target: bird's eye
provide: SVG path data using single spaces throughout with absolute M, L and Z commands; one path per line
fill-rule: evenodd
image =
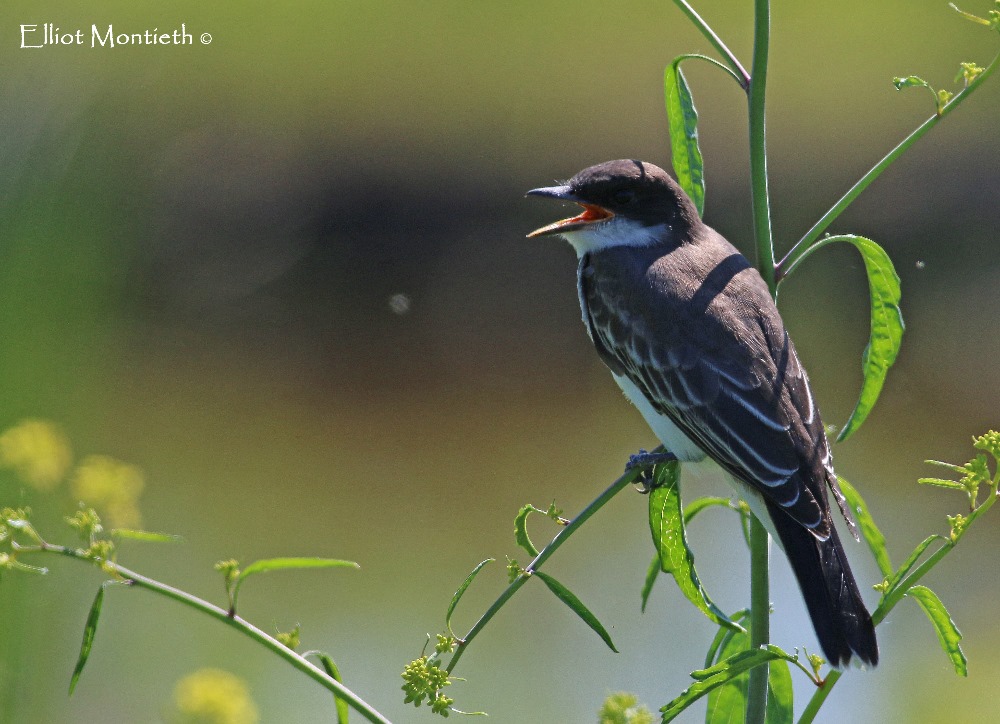
M 625 189 L 627 190 L 620 190 L 614 193 L 613 198 L 614 202 L 619 205 L 625 205 L 634 201 L 636 196 L 634 191 Z

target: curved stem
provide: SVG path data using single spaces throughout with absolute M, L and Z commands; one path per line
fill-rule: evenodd
M 680 62 L 689 59 L 696 59 L 705 61 L 721 69 L 739 83 L 741 87 L 745 89 L 744 80 L 727 65 L 711 57 L 698 53 L 687 53 L 676 57 L 673 62 L 673 65 L 679 67 Z
M 712 29 L 691 6 L 686 0 L 674 0 L 677 5 L 725 59 L 744 89 L 748 89 L 750 82 L 750 76 L 736 57 Z
M 840 234 L 832 236 L 826 236 L 814 243 L 799 254 L 786 269 L 780 269 L 780 281 L 789 275 L 807 258 L 820 249 L 832 243 L 846 241 L 855 237 Z
M 130 584 L 162 595 L 208 615 L 225 624 L 234 628 L 279 656 L 345 701 L 367 720 L 379 724 L 391 724 L 389 720 L 347 687 L 277 640 L 238 616 L 229 616 L 227 611 L 191 594 L 140 574 L 112 561 L 98 559 L 85 555 L 82 551 L 52 544 L 44 543 L 34 550 L 58 553 L 68 557 L 98 565 L 101 569 L 118 576 Z
M 525 569 L 525 573 L 517 578 L 508 586 L 461 640 L 459 645 L 446 668 L 449 674 L 453 672 L 454 668 L 469 644 L 503 606 L 530 577 L 531 573 L 541 568 L 544 563 L 587 520 L 623 489 L 634 482 L 639 474 L 639 470 L 635 469 L 626 472 L 580 512 L 572 521 L 555 536 Z M 663 449 L 660 445 L 654 452 Z
M 818 239 L 821 235 L 852 202 L 899 157 L 940 121 L 953 111 L 991 75 L 1000 63 L 1000 54 L 992 60 L 988 67 L 951 100 L 940 112 L 929 118 L 902 141 L 850 188 L 806 233 L 792 248 L 779 263 L 777 275 L 779 280 L 787 276 L 799 258 L 809 250 L 809 245 Z

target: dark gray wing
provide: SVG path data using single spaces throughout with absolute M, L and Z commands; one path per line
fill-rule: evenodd
M 762 278 L 732 246 L 705 226 L 706 237 L 668 251 L 613 248 L 589 254 L 581 264 L 581 295 L 591 336 L 605 362 L 617 373 L 631 378 L 658 411 L 668 417 L 724 469 L 759 492 L 822 540 L 831 534 L 825 486 L 835 486 L 827 439 L 803 369 Z

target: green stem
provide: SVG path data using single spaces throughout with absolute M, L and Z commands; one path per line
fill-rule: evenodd
M 152 591 L 206 614 L 234 628 L 279 656 L 345 701 L 367 720 L 379 724 L 390 724 L 389 720 L 347 687 L 274 638 L 238 616 L 229 616 L 225 610 L 181 590 L 142 575 L 116 563 L 87 556 L 83 551 L 45 543 L 33 550 L 55 552 L 75 559 L 97 564 L 101 569 L 120 577 L 132 585 Z
M 885 596 L 876 610 L 872 615 L 873 622 L 878 625 L 888 614 L 906 595 L 909 590 L 914 586 L 955 547 L 961 539 L 968 531 L 977 518 L 986 513 L 995 504 L 996 497 L 995 486 L 989 496 L 971 512 L 960 531 L 959 531 L 901 581 Z
M 846 241 L 852 238 L 850 235 L 837 235 L 833 236 L 826 236 L 811 245 L 796 257 L 788 267 L 779 269 L 781 279 L 789 275 L 806 259 L 812 254 L 827 245 L 833 243 Z
M 831 692 L 833 687 L 839 679 L 842 674 L 841 670 L 834 669 L 829 672 L 822 685 L 819 687 L 811 698 L 799 719 L 797 724 L 811 724 L 819 710 Z
M 768 571 L 769 537 L 768 532 L 755 516 L 751 516 L 751 603 L 750 626 L 750 650 L 756 650 L 769 643 L 769 623 L 770 605 Z M 764 721 L 766 709 L 768 666 L 763 665 L 751 669 L 749 676 L 746 722 L 760 723 Z
M 713 46 L 725 59 L 736 75 L 742 87 L 748 89 L 750 82 L 750 76 L 740 62 L 719 37 L 686 0 L 674 0 L 678 6 Z
M 698 59 L 709 63 L 719 68 L 725 72 L 736 81 L 745 89 L 746 87 L 742 78 L 729 67 L 725 64 L 713 58 L 697 53 L 687 53 L 679 56 L 674 59 L 673 64 L 675 67 L 679 67 L 680 62 L 689 59 Z
M 749 85 L 749 117 L 750 163 L 755 240 L 757 253 L 757 267 L 774 298 L 776 286 L 767 171 L 765 105 L 770 23 L 769 0 L 755 0 L 755 35 L 752 68 L 752 79 Z M 757 649 L 769 643 L 769 536 L 761 522 L 753 517 L 751 524 L 751 604 L 750 623 L 751 649 Z M 763 724 L 766 714 L 768 667 L 760 666 L 751 670 L 749 675 L 747 706 L 745 716 L 746 724 Z
M 604 492 L 588 505 L 566 526 L 555 536 L 525 569 L 525 573 L 521 575 L 510 584 L 461 640 L 459 646 L 446 667 L 449 674 L 453 671 L 458 661 L 471 642 L 504 605 L 530 577 L 531 573 L 540 569 L 547 559 L 594 514 L 623 489 L 634 482 L 639 474 L 639 470 L 630 470 L 609 486 Z M 662 451 L 662 446 L 655 449 Z
M 937 114 L 929 118 L 894 148 L 880 161 L 850 188 L 836 204 L 824 214 L 792 248 L 779 263 L 777 276 L 779 280 L 787 276 L 793 266 L 802 255 L 809 251 L 810 247 L 853 201 L 900 156 L 946 116 L 953 111 L 989 77 L 1000 63 L 999 54 L 982 73 L 960 92 Z
M 770 214 L 766 148 L 765 104 L 769 42 L 769 0 L 755 0 L 755 39 L 752 65 L 753 73 L 749 88 L 749 112 L 750 162 L 753 216 L 758 269 L 774 297 L 775 293 L 774 255 Z

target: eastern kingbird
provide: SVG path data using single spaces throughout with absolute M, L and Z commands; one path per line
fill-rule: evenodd
M 527 193 L 578 203 L 583 212 L 533 231 L 528 237 L 562 234 L 578 254 L 578 292 L 584 323 L 597 351 L 628 399 L 634 403 L 666 449 L 684 463 L 711 459 L 729 474 L 738 492 L 783 548 L 797 579 L 824 654 L 832 666 L 845 666 L 854 654 L 871 666 L 879 661 L 875 632 L 833 523 L 827 493 L 829 487 L 856 539 L 856 532 L 832 466 L 830 447 L 804 371 L 765 282 L 745 257 L 722 236 L 702 222 L 692 201 L 669 175 L 655 165 L 634 160 L 617 160 L 586 168 L 563 185 L 534 189 Z

